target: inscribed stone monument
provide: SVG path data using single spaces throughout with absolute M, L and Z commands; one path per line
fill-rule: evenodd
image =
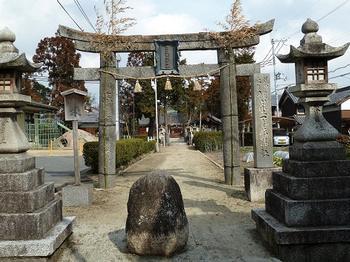
M 253 126 L 254 163 L 254 168 L 245 168 L 244 173 L 244 179 L 245 189 L 248 199 L 253 202 L 262 201 L 265 199 L 265 191 L 272 187 L 272 172 L 282 170 L 279 168 L 274 168 L 273 163 L 272 127 L 271 97 L 270 92 L 270 78 L 268 74 L 254 74 L 253 77 L 252 95 L 253 99 L 253 114 L 252 118 Z
M 253 135 L 254 151 L 254 168 L 269 168 L 273 167 L 272 136 L 272 119 L 271 106 L 270 83 L 270 78 L 268 74 L 254 74 L 253 79 L 252 98 L 253 96 L 253 129 L 254 137 Z

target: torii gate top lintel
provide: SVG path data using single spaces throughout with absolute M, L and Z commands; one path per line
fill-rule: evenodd
M 108 43 L 114 42 L 119 44 L 113 46 L 114 52 L 145 51 L 155 51 L 154 42 L 158 40 L 165 41 L 172 41 L 176 40 L 179 41 L 178 51 L 195 50 L 213 50 L 220 49 L 220 45 L 213 40 L 213 37 L 210 32 L 204 32 L 185 34 L 148 35 L 107 36 L 106 41 L 101 41 L 97 34 L 95 33 L 82 32 L 65 26 L 60 25 L 58 31 L 61 36 L 66 37 L 75 41 L 76 49 L 87 52 L 103 52 L 103 51 Z M 273 30 L 274 23 L 274 19 L 254 26 L 256 32 L 254 36 L 245 38 L 238 41 L 234 41 L 231 46 L 234 48 L 242 48 L 257 45 L 259 42 L 259 36 L 269 33 Z M 223 35 L 227 32 L 218 33 Z

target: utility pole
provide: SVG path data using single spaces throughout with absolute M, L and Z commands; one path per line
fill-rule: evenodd
M 274 84 L 274 88 L 276 103 L 276 115 L 278 118 L 279 114 L 279 99 L 277 91 L 277 87 L 276 70 L 276 66 L 275 49 L 275 41 L 272 37 L 271 42 L 272 46 L 272 50 L 273 68 L 273 74 Z
M 155 93 L 155 112 L 156 130 L 156 152 L 159 152 L 159 128 L 158 111 L 158 105 L 157 88 L 157 80 L 156 78 L 153 82 L 151 79 L 151 85 Z

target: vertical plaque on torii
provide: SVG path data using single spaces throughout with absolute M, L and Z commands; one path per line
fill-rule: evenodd
M 156 75 L 178 75 L 179 73 L 179 55 L 178 50 L 179 42 L 177 41 L 155 41 L 155 65 Z

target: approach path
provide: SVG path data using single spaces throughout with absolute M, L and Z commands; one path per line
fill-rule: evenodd
M 151 261 L 157 260 L 172 261 L 220 261 L 259 262 L 276 261 L 264 247 L 255 230 L 255 226 L 250 217 L 250 210 L 254 207 L 261 207 L 263 204 L 253 204 L 247 201 L 242 187 L 233 187 L 223 184 L 223 171 L 212 163 L 200 153 L 189 148 L 184 144 L 174 144 L 164 149 L 159 153 L 150 154 L 140 161 L 127 168 L 124 174 L 116 178 L 116 187 L 106 190 L 94 190 L 94 201 L 92 206 L 88 208 L 65 208 L 65 215 L 77 215 L 77 221 L 68 247 L 63 248 L 59 261 Z M 133 182 L 143 175 L 154 170 L 163 170 L 173 175 L 180 186 L 190 227 L 190 236 L 188 246 L 186 251 L 170 259 L 150 258 L 141 258 L 137 256 L 125 253 L 124 231 L 127 214 L 126 208 L 129 190 Z

